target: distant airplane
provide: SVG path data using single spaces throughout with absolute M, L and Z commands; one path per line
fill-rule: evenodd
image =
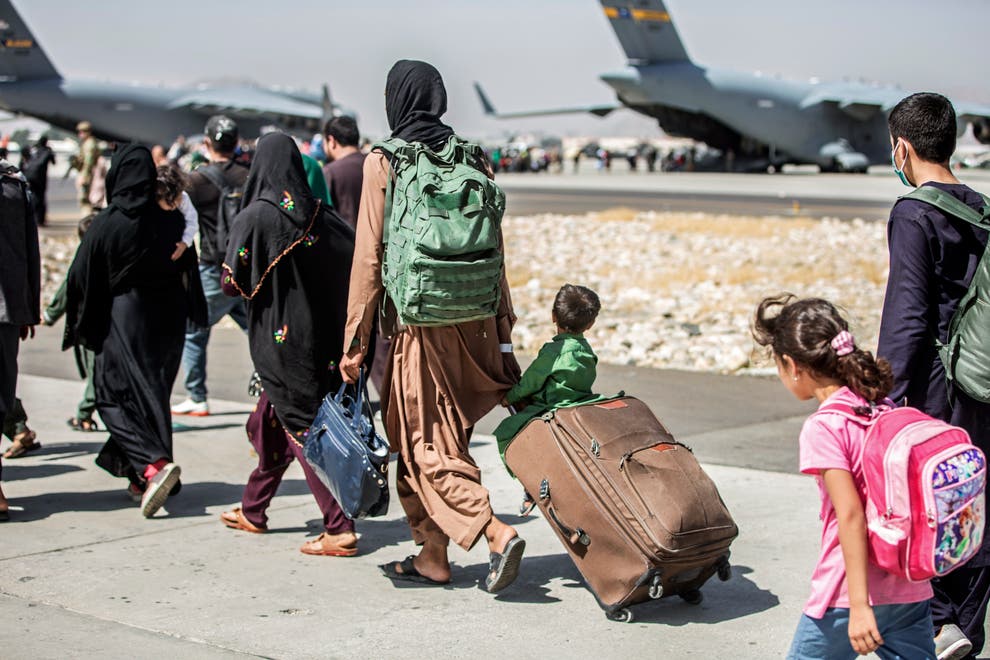
M 629 60 L 627 69 L 599 77 L 615 91 L 619 104 L 508 113 L 498 113 L 477 82 L 475 88 L 486 114 L 499 118 L 529 117 L 549 114 L 589 112 L 602 117 L 623 106 L 657 119 L 663 131 L 673 137 L 691 138 L 731 155 L 735 169 L 764 169 L 777 172 L 786 163 L 813 163 L 828 171 L 865 171 L 868 165 L 890 163 L 890 148 L 886 114 L 908 93 L 898 88 L 851 82 L 792 81 L 763 75 L 700 66 L 691 60 L 662 0 L 601 0 L 604 12 Z M 954 101 L 961 136 L 972 123 L 974 136 L 982 144 L 990 144 L 990 107 Z
M 346 113 L 331 100 L 328 86 L 323 86 L 322 95 L 300 90 L 268 89 L 250 85 L 199 85 L 191 87 L 168 87 L 128 83 L 65 79 L 59 74 L 10 0 L 0 0 L 0 108 L 35 117 L 72 132 L 78 121 L 86 120 L 92 124 L 95 136 L 109 140 L 169 144 L 179 135 L 201 134 L 208 116 L 221 113 L 236 119 L 243 135 L 257 135 L 263 126 L 273 125 L 286 130 L 312 134 L 319 131 L 324 118 Z

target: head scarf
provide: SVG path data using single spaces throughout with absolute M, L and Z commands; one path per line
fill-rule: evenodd
M 292 137 L 281 133 L 270 133 L 259 138 L 246 183 L 241 208 L 246 208 L 255 201 L 262 200 L 274 206 L 294 226 L 301 229 L 306 228 L 311 222 L 317 202 L 309 187 L 301 155 Z
M 156 169 L 150 151 L 145 147 L 134 144 L 128 144 L 114 154 L 106 180 L 106 193 L 110 209 L 119 211 L 131 218 L 135 218 L 148 205 L 155 202 Z
M 387 118 L 393 137 L 409 142 L 421 142 L 434 151 L 439 151 L 454 132 L 452 128 L 441 122 L 440 117 L 447 111 L 447 96 L 441 75 L 436 68 L 425 62 L 410 60 L 399 60 L 392 68 L 387 75 L 385 98 Z
M 94 220 L 90 229 L 84 236 L 67 276 L 67 309 L 66 344 L 80 344 L 98 352 L 109 330 L 113 295 L 146 279 L 156 280 L 162 275 L 168 276 L 178 267 L 169 260 L 168 243 L 160 244 L 169 222 L 155 200 L 156 170 L 149 150 L 142 146 L 128 143 L 114 154 L 105 184 L 109 204 Z
M 259 139 L 245 187 L 241 210 L 232 223 L 224 264 L 225 269 L 242 294 L 249 299 L 260 289 L 275 263 L 306 240 L 315 223 L 319 202 L 313 195 L 308 185 L 301 155 L 292 138 L 282 133 L 270 133 Z

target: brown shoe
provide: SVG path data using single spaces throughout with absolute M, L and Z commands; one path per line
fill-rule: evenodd
M 333 556 L 347 557 L 356 555 L 358 551 L 357 544 L 358 540 L 355 532 L 346 532 L 332 535 L 325 532 L 318 537 L 304 544 L 300 549 L 302 553 L 310 555 Z
M 267 533 L 267 526 L 256 526 L 245 518 L 240 507 L 237 507 L 229 511 L 225 512 L 220 515 L 220 519 L 227 527 L 257 534 Z
M 13 444 L 3 455 L 4 458 L 11 459 L 18 458 L 38 449 L 41 448 L 41 444 L 36 441 L 36 433 L 30 429 L 17 435 L 13 439 Z

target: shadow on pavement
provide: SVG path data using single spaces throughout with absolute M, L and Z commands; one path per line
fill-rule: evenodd
M 717 623 L 752 615 L 779 605 L 779 598 L 743 576 L 753 572 L 750 567 L 733 565 L 733 577 L 724 584 L 714 577 L 701 588 L 706 599 L 699 605 L 690 605 L 677 596 L 630 606 L 635 623 L 650 623 L 680 626 L 692 623 Z M 566 554 L 524 557 L 518 580 L 495 598 L 500 601 L 535 604 L 557 602 L 561 600 L 551 595 L 548 585 L 552 580 L 563 579 L 562 587 L 587 589 L 579 572 Z M 470 577 L 483 590 L 488 564 L 474 564 L 459 571 L 462 578 Z M 595 600 L 594 595 L 588 590 L 588 599 Z
M 14 481 L 48 477 L 73 472 L 82 471 L 85 469 L 76 465 L 53 464 L 33 464 L 29 465 L 17 464 L 12 465 L 10 461 L 16 459 L 8 459 L 4 462 L 3 469 L 3 482 Z
M 183 482 L 183 487 L 180 493 L 167 501 L 165 507 L 170 517 L 184 517 L 213 516 L 205 509 L 215 506 L 238 506 L 244 491 L 244 483 L 231 483 L 211 481 L 203 482 Z M 309 494 L 309 489 L 304 479 L 285 479 L 281 483 L 273 503 L 277 503 L 278 495 L 298 495 Z M 278 513 L 270 511 L 270 516 Z
M 39 458 L 43 457 L 47 460 L 51 460 L 56 457 L 60 460 L 82 456 L 92 455 L 94 459 L 104 444 L 107 436 L 104 431 L 99 435 L 95 436 L 94 441 L 64 442 L 58 442 L 42 441 L 42 447 L 28 455 L 33 458 Z
M 380 549 L 398 545 L 411 539 L 409 527 L 404 517 L 396 520 L 363 519 L 356 521 L 355 526 L 356 532 L 360 535 L 359 546 L 359 554 L 364 555 L 371 554 Z M 316 524 L 317 533 L 322 532 L 322 519 L 309 522 L 310 526 Z M 399 561 L 405 558 L 396 556 L 393 561 Z
M 16 522 L 26 522 L 44 519 L 52 515 L 67 512 L 106 512 L 139 507 L 128 498 L 125 489 L 127 484 L 126 480 L 120 480 L 121 487 L 112 490 L 77 492 L 53 492 L 27 497 L 19 497 L 14 493 L 7 493 L 12 506 L 22 507 L 24 511 L 19 511 L 16 516 Z M 141 514 L 136 511 L 136 516 Z
M 779 598 L 768 590 L 760 588 L 756 583 L 744 576 L 753 572 L 751 568 L 744 566 L 732 565 L 732 576 L 729 581 L 724 583 L 713 577 L 701 589 L 705 599 L 700 605 L 690 605 L 677 596 L 665 598 L 658 602 L 646 603 L 631 608 L 634 614 L 634 623 L 658 623 L 676 626 L 681 626 L 693 623 L 718 623 L 759 613 L 779 605 Z

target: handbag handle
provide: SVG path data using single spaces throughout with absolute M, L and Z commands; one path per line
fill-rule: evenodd
M 373 413 L 371 407 L 367 384 L 367 369 L 365 365 L 362 365 L 359 370 L 359 376 L 358 381 L 354 386 L 356 391 L 356 395 L 350 408 L 352 419 L 356 420 L 362 416 L 367 420 L 371 428 L 372 432 L 376 432 Z M 340 402 L 349 384 L 343 381 L 335 398 Z

